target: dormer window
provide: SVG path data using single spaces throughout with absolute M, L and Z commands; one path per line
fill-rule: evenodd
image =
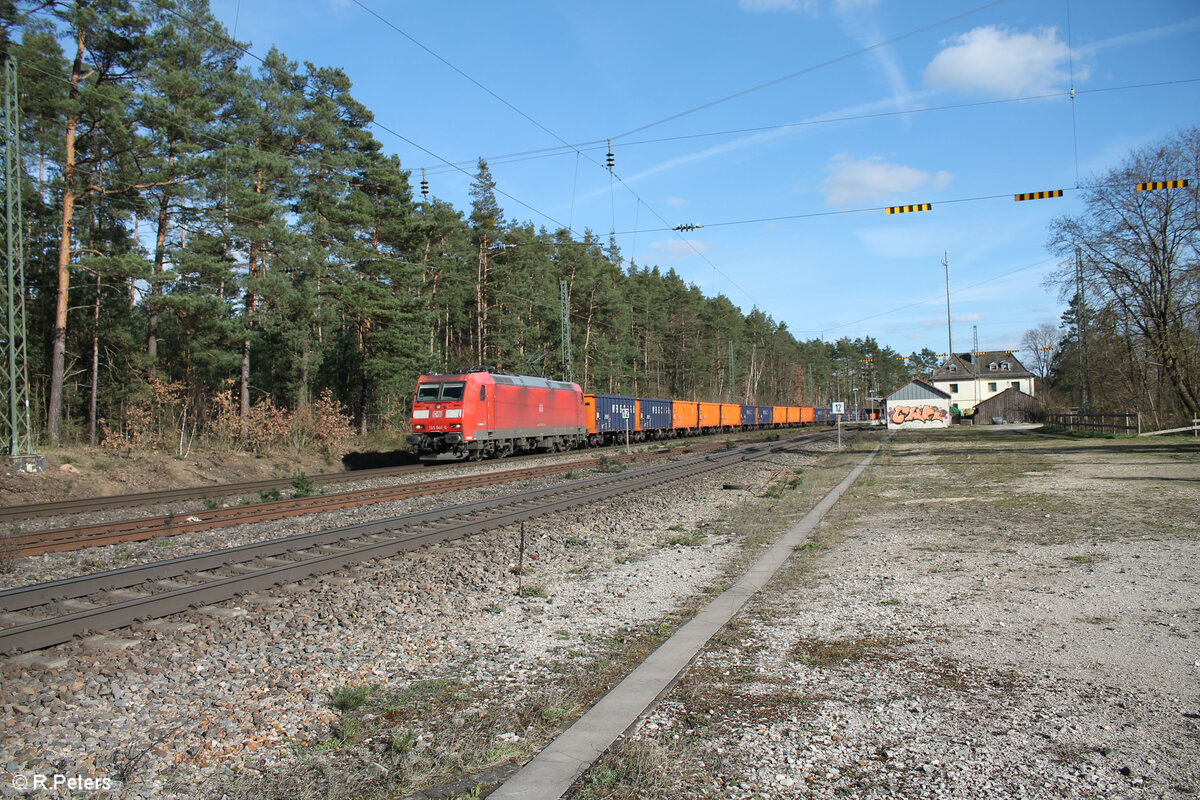
M 952 363 L 952 364 L 948 365 L 948 370 L 951 372 L 956 372 L 957 370 L 957 365 Z
M 1011 366 L 1009 362 L 1005 361 L 1006 362 L 1001 362 L 1000 367 L 1001 371 L 1011 371 Z
M 997 363 L 995 362 L 991 362 L 988 367 L 989 371 L 996 371 L 998 367 Z

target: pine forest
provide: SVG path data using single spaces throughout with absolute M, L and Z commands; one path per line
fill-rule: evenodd
M 810 404 L 875 392 L 908 379 L 909 361 L 871 340 L 801 341 L 758 309 L 745 314 L 726 296 L 706 297 L 672 271 L 627 262 L 604 235 L 548 230 L 504 216 L 487 163 L 478 161 L 468 210 L 414 192 L 409 173 L 371 134 L 372 112 L 355 100 L 348 77 L 338 68 L 296 63 L 274 49 L 252 68 L 239 65 L 244 51 L 209 13 L 206 0 L 158 4 L 108 1 L 41 5 L 28 14 L 6 9 L 3 46 L 18 65 L 31 405 L 39 440 L 152 444 L 215 434 L 252 447 L 294 413 L 329 412 L 347 419 L 358 433 L 404 426 L 418 374 L 486 365 L 508 372 L 564 378 L 560 284 L 567 283 L 573 379 L 590 391 L 770 404 Z

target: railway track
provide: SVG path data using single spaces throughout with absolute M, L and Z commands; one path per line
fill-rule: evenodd
M 190 487 L 149 492 L 76 499 L 41 503 L 21 504 L 0 507 L 0 522 L 13 522 L 30 519 L 150 505 L 179 501 L 211 499 L 283 489 L 293 485 L 292 477 L 197 487 Z M 425 466 L 402 466 L 312 475 L 310 479 L 317 485 L 321 485 L 421 473 Z
M 253 504 L 42 530 L 12 534 L 5 539 L 5 547 L 15 556 L 28 556 L 100 546 L 144 541 L 157 538 L 355 507 L 549 476 L 574 470 L 595 468 L 596 460 L 587 460 L 473 474 L 446 479 L 304 497 L 297 497 Z M 610 462 L 630 462 L 662 457 L 671 451 L 653 452 L 611 457 Z
M 775 453 L 799 451 L 827 434 L 795 440 L 745 446 L 692 458 L 454 506 L 250 544 L 232 548 L 7 590 L 0 594 L 0 652 L 9 654 L 46 648 L 94 632 L 112 630 L 279 585 L 333 572 L 357 563 L 377 559 L 653 487 Z
M 266 492 L 293 487 L 294 477 L 285 477 L 244 482 L 192 487 L 57 501 L 0 506 L 0 523 L 10 523 L 33 519 L 116 509 L 124 509 L 182 501 L 205 500 Z M 408 475 L 427 474 L 432 470 L 468 462 L 443 462 L 433 465 L 408 465 L 316 474 L 308 477 L 318 486 Z M 722 447 L 723 443 L 689 443 L 684 451 L 700 451 Z M 612 460 L 618 460 L 623 456 L 608 456 Z

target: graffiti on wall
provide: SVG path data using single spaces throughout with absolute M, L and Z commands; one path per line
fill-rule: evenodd
M 909 423 L 928 423 L 933 422 L 944 423 L 946 412 L 942 407 L 931 405 L 923 405 L 921 406 L 900 406 L 892 408 L 889 414 L 889 423 L 897 426 Z

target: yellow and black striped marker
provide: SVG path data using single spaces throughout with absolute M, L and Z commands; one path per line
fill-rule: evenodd
M 1041 191 L 1037 192 L 1014 194 L 1014 201 L 1022 201 L 1054 198 L 1063 196 L 1063 190 L 1053 190 L 1049 191 Z
M 1186 188 L 1189 184 L 1188 178 L 1187 179 L 1174 180 L 1139 183 L 1136 187 L 1138 191 L 1146 191 L 1167 189 L 1180 188 Z
M 924 203 L 922 204 L 907 205 L 888 207 L 885 210 L 887 214 L 893 214 L 914 212 L 931 210 L 931 203 Z

